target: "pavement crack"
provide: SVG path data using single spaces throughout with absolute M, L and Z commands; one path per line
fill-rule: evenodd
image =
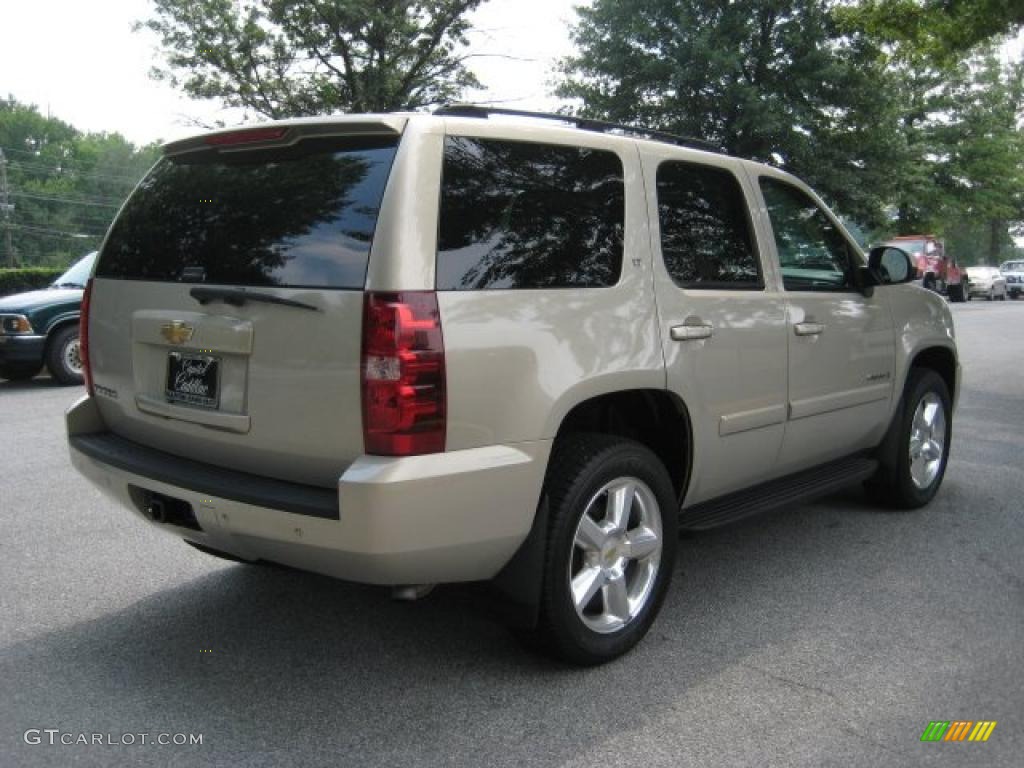
M 740 663 L 740 666 L 760 673 L 777 681 L 795 688 L 807 690 L 819 693 L 828 697 L 834 701 L 838 701 L 837 697 L 832 692 L 820 687 L 795 680 L 786 676 L 771 672 L 763 668 L 749 664 Z

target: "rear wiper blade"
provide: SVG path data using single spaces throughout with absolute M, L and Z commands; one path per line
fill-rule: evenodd
M 315 311 L 320 311 L 316 306 L 295 300 L 282 298 L 271 294 L 262 293 L 230 288 L 220 288 L 196 286 L 190 289 L 190 296 L 197 300 L 203 306 L 211 302 L 220 300 L 227 304 L 234 306 L 241 306 L 248 302 L 258 302 L 282 305 Z

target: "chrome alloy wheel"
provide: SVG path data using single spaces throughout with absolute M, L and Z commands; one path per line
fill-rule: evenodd
M 570 593 L 577 615 L 589 629 L 605 635 L 622 629 L 638 616 L 651 596 L 660 565 L 663 535 L 660 510 L 655 495 L 645 483 L 635 477 L 622 477 L 607 483 L 590 499 L 576 529 L 568 574 Z
M 941 399 L 935 392 L 927 392 L 917 406 L 911 424 L 909 444 L 910 472 L 913 483 L 918 489 L 923 490 L 931 486 L 940 472 L 947 436 L 946 416 Z
M 63 361 L 68 371 L 76 375 L 82 375 L 83 368 L 81 359 L 79 339 L 76 337 L 63 347 Z

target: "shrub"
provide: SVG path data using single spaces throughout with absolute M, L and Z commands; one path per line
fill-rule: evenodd
M 0 297 L 40 288 L 46 287 L 64 272 L 66 268 L 32 267 L 24 267 L 20 268 L 0 268 Z

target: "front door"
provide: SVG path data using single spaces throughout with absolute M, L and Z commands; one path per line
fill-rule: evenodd
M 859 251 L 845 236 L 840 225 L 804 190 L 784 178 L 764 174 L 758 180 L 773 237 L 787 305 L 789 365 L 788 417 L 778 469 L 781 474 L 855 453 L 879 443 L 887 424 L 893 390 L 895 355 L 891 314 L 882 290 L 867 298 L 854 285 L 855 270 L 864 263 Z

